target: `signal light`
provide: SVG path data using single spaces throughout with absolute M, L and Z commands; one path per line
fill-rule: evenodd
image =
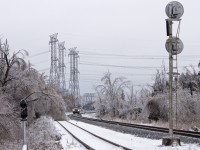
M 172 36 L 172 21 L 168 20 L 166 20 L 166 24 L 167 36 Z
M 21 110 L 21 114 L 22 122 L 24 119 L 25 121 L 28 115 L 27 110 L 27 104 L 25 100 L 22 100 L 20 103 Z

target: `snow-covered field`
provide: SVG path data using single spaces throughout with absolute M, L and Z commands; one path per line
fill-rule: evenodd
M 125 146 L 134 150 L 200 150 L 200 146 L 199 146 L 196 144 L 189 144 L 181 143 L 181 146 L 171 147 L 165 147 L 161 145 L 162 141 L 162 139 L 158 140 L 154 140 L 150 139 L 137 137 L 133 135 L 127 134 L 125 134 L 107 129 L 100 127 L 92 125 L 77 121 L 71 120 L 69 121 L 91 132 L 104 138 L 117 143 L 121 145 Z M 57 124 L 56 123 L 56 127 L 62 135 L 62 143 L 66 150 L 67 149 L 81 149 L 79 150 L 85 149 L 81 144 L 77 144 L 79 143 L 65 131 L 62 127 Z M 95 149 L 103 150 L 103 149 L 107 150 L 105 148 L 101 147 L 102 145 L 97 142 L 97 140 L 92 139 L 91 140 L 89 136 L 86 136 L 84 137 L 88 144 L 94 144 L 96 145 Z M 69 128 L 70 132 L 72 130 L 75 130 L 68 126 L 66 127 Z M 77 133 L 81 134 L 80 130 L 79 132 L 78 130 Z

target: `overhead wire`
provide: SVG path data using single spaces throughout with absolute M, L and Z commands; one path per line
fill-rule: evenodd
M 129 57 L 137 59 L 137 58 L 140 59 L 168 59 L 168 56 L 160 55 L 130 55 L 118 54 L 114 53 L 116 54 L 108 53 L 99 53 L 95 52 L 83 51 L 79 51 L 79 54 L 88 55 L 103 56 L 105 56 L 110 57 L 108 56 L 117 57 Z M 196 57 L 200 57 L 200 55 L 182 55 L 178 57 L 185 57 L 189 58 L 187 57 L 193 57 L 191 58 Z
M 152 56 L 138 55 L 126 55 L 118 54 L 100 53 L 90 52 L 86 52 L 80 51 L 79 54 L 86 55 L 92 55 L 100 57 L 98 56 L 102 56 L 106 57 L 104 56 L 109 57 L 123 57 L 135 59 L 165 59 L 168 57 L 164 56 Z
M 83 65 L 98 66 L 103 66 L 112 67 L 123 68 L 138 69 L 154 69 L 159 67 L 154 67 L 140 66 L 131 66 L 117 65 L 102 64 L 95 63 L 81 62 L 79 64 Z
M 143 60 L 150 59 L 150 60 L 157 59 L 168 59 L 168 58 L 164 56 L 160 56 L 146 55 L 130 55 L 114 54 L 96 53 L 93 52 L 79 51 L 79 54 L 87 56 L 90 55 L 92 55 L 98 57 L 109 58 L 113 57 L 111 58 L 117 57 L 117 59 L 122 58 L 128 59 L 126 58 L 134 59 L 145 59 Z M 133 66 L 121 65 L 105 64 L 90 62 L 80 62 L 79 64 L 81 65 L 94 66 L 111 67 L 116 68 L 120 68 L 137 69 L 155 69 L 153 70 L 162 68 L 160 67 L 139 66 Z M 83 81 L 98 81 L 101 79 L 82 79 L 83 76 L 92 76 L 92 75 L 96 76 L 99 74 L 80 74 L 81 78 L 80 79 L 81 83 Z M 124 75 L 129 76 L 151 76 L 154 74 L 130 74 L 124 73 Z M 46 51 L 39 53 L 30 56 L 27 58 L 30 58 L 42 55 L 47 53 L 50 51 Z M 187 56 L 182 56 L 183 58 L 186 57 L 195 57 L 194 59 L 199 56 L 195 55 L 189 55 Z M 50 69 L 51 68 L 44 68 L 37 71 L 46 71 Z M 42 61 L 33 64 L 38 64 L 43 63 L 48 61 Z M 113 74 L 122 74 L 121 72 L 119 73 L 114 72 L 116 73 Z M 93 71 L 96 73 L 97 70 Z M 91 71 L 92 70 L 88 71 L 91 72 Z M 69 64 L 68 62 L 67 64 Z
M 26 57 L 26 58 L 30 58 L 42 55 L 50 52 L 48 51 L 42 51 L 44 52 L 37 53 Z
M 131 66 L 119 65 L 105 64 L 92 63 L 88 62 L 81 62 L 78 64 L 84 65 L 95 66 L 99 66 L 106 67 L 104 66 L 109 67 L 121 68 L 136 69 L 159 69 L 162 67 L 157 66 L 159 67 L 155 67 L 143 66 Z M 181 66 L 184 67 L 186 66 Z

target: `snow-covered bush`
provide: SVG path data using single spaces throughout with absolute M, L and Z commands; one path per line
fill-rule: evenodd
M 193 96 L 191 96 L 189 89 L 179 89 L 178 92 L 178 102 L 177 109 L 178 109 L 177 113 L 179 122 L 198 123 L 200 120 L 200 116 L 199 112 L 200 108 L 200 93 L 193 93 Z
M 157 95 L 153 97 L 149 97 L 147 102 L 146 103 L 144 109 L 143 107 L 143 111 L 141 115 L 142 115 L 144 120 L 148 119 L 153 120 L 158 120 L 167 121 L 168 119 L 168 96 L 165 94 L 157 94 Z
M 63 148 L 60 142 L 61 136 L 61 134 L 56 131 L 53 121 L 51 118 L 43 116 L 38 119 L 37 119 L 32 123 L 30 125 L 28 129 L 28 141 L 29 149 L 32 150 L 62 150 Z
M 20 150 L 22 147 L 22 140 L 0 140 L 0 150 Z
M 18 114 L 16 110 L 16 104 L 13 103 L 12 101 L 13 101 L 12 97 L 6 94 L 2 94 L 2 92 L 0 92 L 0 140 L 6 139 L 9 140 L 20 139 L 20 130 L 18 130 L 20 127 L 20 121 L 17 116 Z

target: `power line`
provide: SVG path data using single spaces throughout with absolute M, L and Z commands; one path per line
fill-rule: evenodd
M 109 57 L 107 56 L 118 57 L 125 57 L 137 59 L 168 59 L 168 57 L 163 55 L 164 56 L 160 55 L 130 55 L 118 54 L 114 53 L 116 54 L 108 53 L 101 53 L 93 52 L 85 51 L 81 51 L 78 53 L 85 55 L 92 55 L 101 56 L 105 56 Z M 200 56 L 200 55 L 183 55 L 178 57 L 181 57 L 179 58 L 184 57 L 188 57 L 186 58 L 191 57 L 189 58 L 193 57 L 192 58 L 196 57 L 194 58 L 199 58 Z
M 31 64 L 40 64 L 52 61 L 48 59 L 49 60 L 44 60 L 35 62 L 31 62 Z
M 42 55 L 48 53 L 49 53 L 49 51 L 45 51 L 43 52 L 37 53 L 33 55 L 28 56 L 27 58 L 30 58 Z
M 142 83 L 140 84 L 131 84 L 134 86 L 148 86 L 154 83 Z M 100 82 L 96 84 L 101 84 L 101 81 L 99 80 L 92 80 L 84 79 L 86 80 L 81 80 L 81 82 L 88 82 L 86 83 L 91 82 L 98 81 Z M 93 84 L 94 84 L 94 83 L 93 82 Z
M 105 56 L 110 57 L 110 56 L 113 57 L 124 57 L 132 59 L 168 59 L 168 57 L 160 55 L 155 56 L 157 55 L 127 55 L 119 54 L 103 53 L 90 52 L 86 51 L 80 51 L 79 54 L 86 55 L 93 55 L 99 57 L 104 57 L 105 59 Z M 28 58 L 30 58 L 42 55 L 50 52 L 48 51 L 44 51 L 39 53 L 38 53 L 31 55 L 30 54 L 27 58 L 26 56 L 26 60 Z M 200 55 L 183 55 L 178 57 L 186 59 L 185 58 L 185 57 L 190 58 L 199 59 Z M 188 61 L 193 61 L 191 60 L 185 60 Z
M 124 57 L 132 59 L 168 59 L 168 57 L 160 55 L 126 55 L 120 54 L 104 53 L 89 52 L 87 51 L 80 51 L 79 54 L 86 55 L 92 55 L 100 57 L 104 57 L 105 59 L 105 56 L 110 57 L 110 56 L 113 57 Z M 31 55 L 30 54 L 27 58 L 26 56 L 26 60 L 28 58 L 30 58 L 42 55 L 50 52 L 48 51 L 44 51 L 39 53 L 38 53 Z M 183 55 L 178 57 L 186 59 L 185 58 L 185 57 L 190 58 L 199 59 L 200 55 Z M 191 60 L 186 60 L 189 61 L 193 61 Z
M 101 64 L 93 63 L 83 62 L 82 64 L 82 62 L 79 64 L 83 65 L 96 66 L 102 66 L 111 67 L 122 68 L 137 69 L 157 69 L 162 67 L 155 67 L 141 66 L 129 66 L 115 65 Z
M 92 55 L 92 58 L 96 58 L 105 60 L 106 59 L 110 59 L 108 60 L 113 59 L 115 59 L 120 60 L 118 59 L 127 60 L 168 60 L 167 56 L 166 58 L 162 57 L 158 58 L 159 57 L 155 58 L 157 57 L 143 57 L 139 56 L 131 57 L 122 57 L 124 56 L 120 57 L 113 57 L 107 56 L 107 57 L 99 55 Z M 193 61 L 198 61 L 200 57 L 200 56 L 198 57 L 195 58 L 195 57 L 191 59 L 192 58 L 188 58 L 182 57 L 184 58 L 179 58 L 179 61 L 191 61 L 195 62 Z M 82 58 L 91 58 L 91 56 L 89 55 L 81 55 Z
M 113 73 L 112 71 L 112 74 L 121 74 L 127 76 L 151 76 L 154 74 L 135 74 L 123 73 L 125 74 L 119 73 Z M 80 76 L 98 76 L 103 77 L 103 75 L 101 74 L 80 74 Z
M 50 68 L 46 68 L 38 70 L 39 72 L 44 71 L 50 70 Z
M 106 53 L 108 54 L 102 53 L 98 53 L 90 52 L 86 52 L 80 51 L 80 54 L 85 55 L 91 55 L 108 57 L 112 56 L 110 57 L 124 57 L 134 59 L 167 59 L 167 57 L 165 56 L 152 56 L 138 55 L 139 56 L 135 55 L 129 55 L 115 54 L 110 54 Z
M 111 67 L 121 68 L 136 69 L 159 69 L 163 67 L 159 66 L 157 67 L 142 66 L 132 66 L 118 65 L 106 64 L 102 64 L 90 62 L 80 62 L 81 65 L 98 66 L 104 67 L 102 66 Z M 179 68 L 189 67 L 191 66 L 179 66 Z M 168 68 L 168 66 L 165 66 L 165 68 Z

